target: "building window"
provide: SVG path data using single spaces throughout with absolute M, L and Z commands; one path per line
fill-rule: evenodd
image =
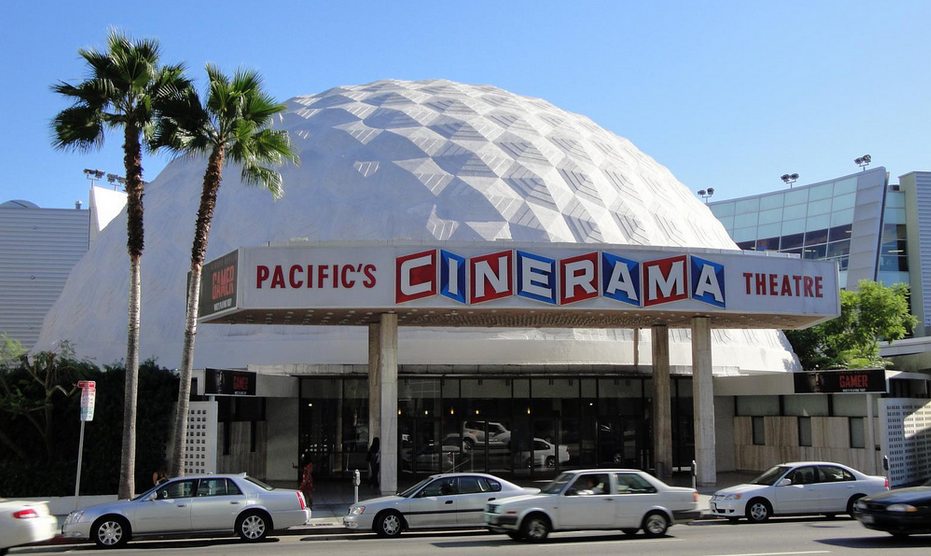
M 761 416 L 754 416 L 752 419 L 752 441 L 754 445 L 765 445 L 765 439 L 764 418 Z
M 806 447 L 812 447 L 811 417 L 798 417 L 798 426 L 799 446 Z
M 864 419 L 863 417 L 848 417 L 849 427 L 849 432 L 850 448 L 865 448 Z

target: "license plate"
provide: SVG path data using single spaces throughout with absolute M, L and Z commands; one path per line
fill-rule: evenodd
M 867 524 L 873 524 L 874 522 L 874 518 L 872 515 L 864 514 L 860 517 L 862 523 Z

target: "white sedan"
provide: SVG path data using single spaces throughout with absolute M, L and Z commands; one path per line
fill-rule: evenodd
M 514 540 L 542 541 L 553 531 L 620 529 L 626 534 L 633 535 L 642 529 L 648 537 L 663 536 L 673 523 L 691 520 L 699 516 L 697 491 L 690 488 L 670 486 L 642 471 L 629 469 L 592 469 L 570 471 L 560 475 L 537 495 L 529 495 L 488 503 L 484 516 L 486 525 L 491 531 L 507 533 Z
M 881 476 L 869 476 L 847 466 L 838 463 L 814 461 L 785 463 L 773 467 L 749 483 L 738 485 L 717 491 L 710 500 L 711 514 L 734 521 L 744 517 L 753 522 L 762 522 L 774 515 L 822 514 L 831 515 L 843 513 L 852 514 L 854 504 L 861 497 L 879 493 L 888 489 L 888 480 Z
M 430 476 L 399 494 L 367 500 L 351 505 L 343 521 L 345 527 L 360 530 L 372 530 L 381 537 L 397 537 L 405 529 L 428 528 L 482 527 L 484 523 L 482 513 L 487 503 L 509 497 L 540 492 L 535 488 L 524 488 L 492 475 L 480 473 L 451 473 Z
M 124 545 L 132 538 L 151 536 L 192 536 L 206 534 L 238 534 L 243 541 L 252 542 L 263 540 L 270 532 L 308 523 L 311 514 L 300 491 L 274 488 L 244 474 L 234 475 L 197 475 L 171 479 L 143 493 L 131 500 L 122 500 L 92 506 L 69 514 L 63 525 L 63 537 L 93 540 L 100 548 L 112 548 Z
M 557 459 L 557 446 L 541 438 L 533 438 L 533 462 L 535 468 L 555 468 Z M 563 445 L 558 445 L 558 458 L 560 464 L 567 463 L 570 459 L 567 446 Z M 531 451 L 521 451 L 520 457 L 526 467 L 530 467 L 531 461 Z
M 11 547 L 45 541 L 54 537 L 59 532 L 57 519 L 50 513 L 48 505 L 44 502 L 7 500 L 0 499 L 0 555 L 5 554 Z

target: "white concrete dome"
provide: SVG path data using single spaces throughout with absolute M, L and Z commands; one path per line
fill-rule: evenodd
M 240 247 L 301 240 L 319 241 L 350 240 L 578 242 L 736 249 L 724 229 L 705 206 L 667 170 L 627 141 L 580 115 L 566 112 L 543 100 L 519 96 L 495 87 L 467 85 L 448 81 L 381 81 L 363 85 L 334 88 L 316 95 L 292 98 L 279 126 L 288 130 L 303 163 L 282 169 L 286 195 L 276 203 L 267 192 L 241 185 L 238 167 L 226 168 L 210 239 L 208 260 Z M 141 355 L 170 368 L 179 365 L 182 339 L 185 283 L 194 221 L 204 168 L 203 160 L 178 159 L 146 186 Z M 422 364 L 633 364 L 632 330 L 401 329 L 398 362 Z M 124 211 L 102 233 L 73 271 L 60 298 L 48 314 L 36 349 L 50 349 L 63 339 L 71 342 L 78 354 L 106 364 L 125 357 L 128 274 Z M 212 324 L 198 327 L 196 366 L 230 366 L 367 362 L 366 329 Z M 715 372 L 796 369 L 797 361 L 778 331 L 728 331 L 714 331 Z M 690 365 L 688 332 L 671 332 L 671 364 Z M 649 344 L 641 346 L 640 364 L 649 364 Z

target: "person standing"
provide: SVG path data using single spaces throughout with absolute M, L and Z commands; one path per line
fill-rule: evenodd
M 313 464 L 308 457 L 303 468 L 301 481 L 299 489 L 303 494 L 308 507 L 312 507 L 314 485 L 313 482 Z
M 160 484 L 164 482 L 168 479 L 167 474 L 167 463 L 162 463 L 153 473 L 152 478 L 153 486 Z
M 366 457 L 369 467 L 369 484 L 375 488 L 379 488 L 380 478 L 380 441 L 379 437 L 374 437 Z

